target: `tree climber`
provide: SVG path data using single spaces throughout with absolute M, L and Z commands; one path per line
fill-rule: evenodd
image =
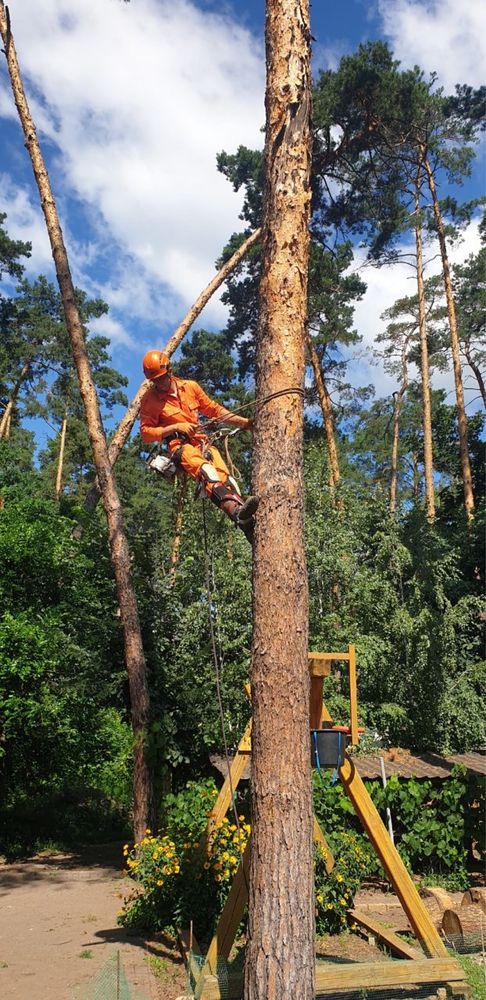
M 244 501 L 239 494 L 238 488 L 218 450 L 209 444 L 203 425 L 198 424 L 199 412 L 211 419 L 221 420 L 246 430 L 252 430 L 252 420 L 233 413 L 207 396 L 196 381 L 181 379 L 173 375 L 168 354 L 158 350 L 151 350 L 145 354 L 143 361 L 144 376 L 153 383 L 142 399 L 140 419 L 142 440 L 147 443 L 165 441 L 172 457 L 185 472 L 201 484 L 205 492 L 216 506 L 223 510 L 244 533 L 249 541 L 253 542 L 254 514 L 258 505 L 257 498 L 250 496 Z

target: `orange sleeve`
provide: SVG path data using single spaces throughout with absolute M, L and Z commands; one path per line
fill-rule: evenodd
M 192 382 L 191 387 L 197 400 L 199 410 L 206 416 L 213 419 L 223 419 L 231 413 L 223 406 L 208 397 L 201 387 L 197 382 Z
M 140 427 L 142 440 L 147 443 L 152 443 L 160 441 L 160 425 L 158 421 L 158 413 L 153 405 L 153 402 L 150 397 L 150 389 L 142 400 L 140 415 Z

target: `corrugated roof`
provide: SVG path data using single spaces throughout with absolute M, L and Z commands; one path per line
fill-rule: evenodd
M 457 764 L 463 764 L 469 771 L 486 776 L 486 756 L 484 751 L 450 755 L 446 757 L 435 753 L 427 753 L 419 755 L 414 755 L 410 752 L 401 748 L 383 751 L 386 776 L 396 775 L 403 778 L 434 778 L 443 779 L 449 777 L 453 768 Z M 363 779 L 374 779 L 381 778 L 380 754 L 362 755 L 357 754 L 352 756 L 357 770 Z M 227 771 L 225 757 L 215 754 L 210 756 L 210 763 L 225 776 Z M 250 775 L 250 759 L 243 775 L 243 780 L 248 780 Z
M 436 753 L 427 753 L 416 755 L 400 748 L 383 751 L 386 776 L 396 775 L 405 778 L 413 777 L 424 778 L 438 778 L 442 779 L 450 776 L 453 767 L 458 764 L 462 764 L 470 771 L 481 774 L 486 776 L 486 757 L 483 752 L 470 752 L 463 754 L 455 754 L 446 757 Z M 357 770 L 362 778 L 372 779 L 381 777 L 380 755 L 362 755 L 356 754 L 353 758 Z

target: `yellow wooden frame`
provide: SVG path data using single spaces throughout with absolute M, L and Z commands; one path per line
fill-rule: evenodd
M 406 958 L 393 964 L 375 963 L 332 966 L 331 984 L 327 965 L 325 973 L 318 962 L 316 968 L 316 987 L 321 992 L 327 989 L 347 989 L 364 986 L 382 986 L 434 982 L 461 983 L 467 996 L 467 988 L 463 982 L 464 971 L 455 960 L 449 958 L 446 948 L 411 878 L 390 838 L 387 830 L 354 764 L 352 756 L 345 752 L 345 759 L 338 773 L 344 788 L 351 801 L 392 884 L 416 936 L 428 958 L 424 959 L 422 953 L 406 945 L 401 952 Z M 248 900 L 248 876 L 250 843 L 248 842 L 195 986 L 195 1000 L 219 1000 L 222 996 L 218 982 L 217 957 L 228 958 Z M 311 721 L 317 720 L 320 697 L 319 724 L 333 721 L 322 701 L 323 678 L 330 674 L 332 661 L 346 661 L 349 665 L 350 701 L 350 743 L 356 743 L 359 737 L 355 646 L 349 646 L 347 653 L 309 653 L 309 670 L 311 677 L 310 709 Z M 208 820 L 207 840 L 226 815 L 251 753 L 251 719 L 247 725 L 230 768 Z M 223 996 L 240 1000 L 242 993 L 242 974 L 230 973 L 225 979 Z M 334 865 L 334 859 L 319 824 L 314 816 L 314 839 L 324 847 L 327 859 L 326 867 L 329 874 Z M 401 943 L 389 932 L 389 945 Z M 187 949 L 183 949 L 183 957 L 187 963 Z

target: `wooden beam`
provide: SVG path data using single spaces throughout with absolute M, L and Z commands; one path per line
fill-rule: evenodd
M 205 996 L 206 976 L 217 974 L 217 964 L 218 956 L 227 959 L 229 955 L 248 900 L 248 875 L 249 869 L 250 847 L 249 842 L 246 847 L 237 872 L 229 892 L 214 935 L 209 947 L 204 965 L 195 988 L 195 999 L 200 1000 Z
M 321 721 L 323 701 L 323 687 L 324 677 L 313 674 L 310 678 L 310 729 L 321 729 Z
M 447 956 L 447 950 L 398 852 L 393 844 L 378 812 L 368 792 L 355 767 L 353 760 L 346 753 L 344 762 L 339 771 L 339 776 L 350 799 L 398 896 L 416 937 L 422 944 L 427 955 L 440 958 Z
M 464 979 L 464 972 L 460 965 L 452 958 L 436 958 L 417 961 L 399 960 L 368 963 L 354 963 L 344 964 L 320 962 L 316 963 L 316 991 L 320 994 L 372 987 L 384 987 L 417 984 L 462 983 Z M 229 972 L 221 986 L 216 977 L 207 978 L 199 1000 L 241 1000 L 243 993 L 243 974 Z
M 357 963 L 342 965 L 319 962 L 316 966 L 316 991 L 322 991 L 364 988 L 369 986 L 382 987 L 428 983 L 457 982 L 464 979 L 464 971 L 456 960 L 449 958 L 422 959 L 417 961 L 403 960 L 384 961 L 369 963 Z
M 333 870 L 335 864 L 335 860 L 330 847 L 315 816 L 314 815 L 313 824 L 313 838 L 316 843 L 321 845 L 326 853 L 325 867 L 328 874 Z
M 358 718 L 357 674 L 356 667 L 356 650 L 354 645 L 349 645 L 349 682 L 350 704 L 350 718 L 351 740 L 351 745 L 356 746 L 359 741 Z
M 380 921 L 357 909 L 351 909 L 348 914 L 348 919 L 378 937 L 393 953 L 403 958 L 407 958 L 411 960 L 419 960 L 423 958 L 423 953 L 416 948 L 406 942 L 401 938 L 392 930 L 384 926 Z
M 251 718 L 246 727 L 231 765 L 229 775 L 227 775 L 208 820 L 206 837 L 209 838 L 218 825 L 226 815 L 231 804 L 233 795 L 246 768 L 251 750 L 251 734 L 252 722 Z

